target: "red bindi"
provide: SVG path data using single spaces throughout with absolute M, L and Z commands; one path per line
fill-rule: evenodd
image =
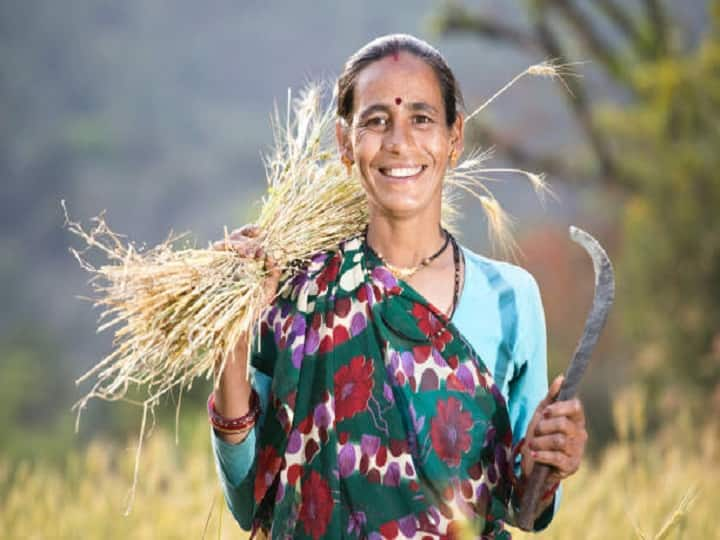
M 402 103 L 402 99 L 400 97 L 396 97 L 395 100 L 396 105 L 400 105 Z
M 399 51 L 394 51 L 392 54 L 393 59 L 396 61 L 400 60 L 399 59 Z

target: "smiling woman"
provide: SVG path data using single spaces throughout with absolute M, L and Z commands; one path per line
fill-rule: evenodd
M 274 537 L 321 538 L 449 538 L 464 532 L 485 538 L 509 538 L 504 522 L 513 523 L 519 499 L 535 460 L 555 467 L 540 504 L 535 529 L 546 527 L 555 512 L 558 481 L 577 470 L 587 437 L 582 408 L 578 400 L 550 404 L 562 381 L 556 379 L 548 391 L 544 315 L 535 280 L 521 268 L 475 254 L 460 245 L 441 225 L 443 178 L 463 149 L 462 99 L 457 82 L 442 56 L 428 44 L 408 35 L 390 35 L 367 44 L 349 59 L 338 81 L 337 144 L 344 164 L 355 171 L 367 195 L 368 221 L 364 234 L 344 240 L 335 250 L 320 253 L 278 290 L 278 271 L 267 280 L 268 305 L 256 340 L 244 335 L 235 346 L 235 358 L 252 358 L 252 380 L 245 381 L 245 362 L 227 362 L 208 403 L 217 468 L 229 507 L 242 527 Z M 262 231 L 245 226 L 215 247 L 261 258 L 255 246 Z

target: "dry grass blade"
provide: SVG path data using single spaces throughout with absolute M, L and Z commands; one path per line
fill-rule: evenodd
M 91 398 L 128 401 L 143 406 L 142 425 L 129 507 L 132 503 L 147 416 L 168 392 L 190 388 L 197 376 L 209 379 L 222 370 L 240 336 L 252 330 L 263 310 L 266 270 L 260 262 L 239 257 L 235 252 L 176 246 L 183 235 L 171 235 L 162 243 L 148 250 L 137 249 L 109 228 L 102 214 L 93 220 L 93 227 L 87 231 L 78 223 L 70 220 L 63 201 L 67 228 L 85 242 L 84 250 L 70 249 L 82 267 L 91 273 L 96 306 L 101 308 L 99 330 L 114 329 L 114 350 L 76 382 L 96 378 L 91 390 L 75 404 L 78 429 L 81 412 Z M 263 232 L 261 247 L 288 277 L 315 252 L 335 249 L 341 240 L 361 233 L 367 223 L 368 213 L 365 194 L 354 172 L 348 174 L 337 153 L 334 138 L 334 99 L 322 85 L 311 85 L 296 99 L 289 98 L 288 115 L 284 120 L 276 111 L 273 121 L 276 148 L 265 160 L 268 188 L 256 223 Z M 537 191 L 546 189 L 542 176 L 510 169 L 484 169 L 491 152 L 472 154 L 446 175 L 443 209 L 443 224 L 452 231 L 458 214 L 454 204 L 462 191 L 477 197 L 486 213 L 491 235 L 498 247 L 513 247 L 508 217 L 483 182 L 491 172 L 518 172 L 528 177 Z M 87 251 L 99 250 L 109 261 L 98 268 L 87 261 Z M 148 393 L 141 402 L 128 400 L 127 393 L 132 386 Z
M 676 509 L 654 538 L 654 540 L 665 540 L 674 529 L 681 527 L 682 523 L 686 520 L 689 508 L 691 506 L 697 495 L 697 490 L 694 488 L 687 491 Z
M 554 60 L 547 60 L 537 64 L 530 66 L 525 70 L 517 75 L 512 79 L 469 115 L 466 117 L 465 122 L 469 121 L 492 103 L 502 94 L 522 78 L 528 75 L 533 76 L 549 78 L 553 80 L 557 79 L 572 96 L 572 92 L 564 79 L 566 77 L 578 77 L 582 76 L 572 70 L 572 66 L 583 64 L 585 62 L 574 62 L 561 64 Z

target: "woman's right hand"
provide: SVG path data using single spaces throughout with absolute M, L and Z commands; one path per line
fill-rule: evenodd
M 223 370 L 219 377 L 218 386 L 215 390 L 215 409 L 221 415 L 227 418 L 235 418 L 249 413 L 249 401 L 251 393 L 251 384 L 246 378 L 246 365 L 248 356 L 249 334 L 243 334 L 235 345 L 232 353 L 226 358 Z M 268 274 L 264 284 L 265 304 L 271 302 L 277 291 L 281 273 L 275 262 L 263 250 L 261 246 L 262 233 L 256 225 L 246 225 L 238 229 L 233 230 L 227 238 L 214 242 L 212 246 L 215 250 L 231 250 L 246 258 L 264 261 Z M 232 444 L 240 442 L 246 437 L 247 433 L 240 433 L 234 434 L 217 432 L 219 437 Z M 216 369 L 220 368 L 219 361 Z
M 275 262 L 269 255 L 265 253 L 261 245 L 262 236 L 262 232 L 260 228 L 253 224 L 248 224 L 234 230 L 224 239 L 213 242 L 212 246 L 214 250 L 225 251 L 230 250 L 234 251 L 242 257 L 251 259 L 264 260 L 265 267 L 268 271 L 268 276 L 264 284 L 265 298 L 265 304 L 268 304 L 274 297 L 277 291 L 281 273 Z

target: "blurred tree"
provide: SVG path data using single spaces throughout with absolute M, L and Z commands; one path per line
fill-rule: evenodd
M 498 43 L 510 44 L 536 57 L 540 55 L 563 63 L 590 58 L 617 90 L 618 104 L 607 105 L 593 99 L 591 90 L 575 77 L 566 81 L 572 93 L 567 102 L 583 132 L 594 159 L 582 169 L 572 169 L 564 155 L 536 156 L 521 145 L 510 144 L 489 124 L 476 129 L 482 145 L 497 143 L 498 150 L 519 166 L 577 178 L 603 186 L 622 203 L 619 216 L 622 245 L 618 276 L 618 301 L 624 327 L 637 355 L 637 367 L 659 402 L 671 407 L 679 405 L 682 391 L 690 388 L 705 396 L 720 383 L 720 212 L 720 39 L 720 0 L 711 0 L 706 4 L 708 29 L 699 40 L 695 29 L 683 31 L 679 18 L 660 0 L 578 2 L 573 0 L 525 0 L 529 23 L 528 28 L 514 28 L 456 2 L 447 2 L 433 14 L 432 26 L 443 35 L 467 33 Z M 703 9 L 699 3 L 690 2 L 682 8 Z

